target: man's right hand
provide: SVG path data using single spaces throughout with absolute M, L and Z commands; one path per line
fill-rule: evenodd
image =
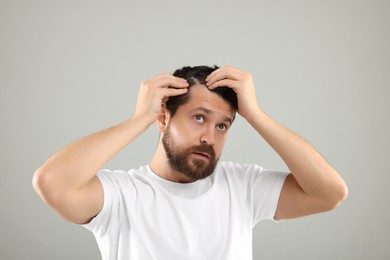
M 53 155 L 35 171 L 33 182 L 34 188 L 41 198 L 62 217 L 74 223 L 86 223 L 99 213 L 103 206 L 103 188 L 96 174 L 109 160 L 146 130 L 148 126 L 154 122 L 160 112 L 162 103 L 166 101 L 169 97 L 183 94 L 188 91 L 188 83 L 183 79 L 175 77 L 169 74 L 161 74 L 153 78 L 143 81 L 140 88 L 135 112 L 133 117 L 117 125 L 82 138 L 70 144 Z
M 171 96 L 175 96 L 185 94 L 188 90 L 189 83 L 184 79 L 170 75 L 172 74 L 163 73 L 142 82 L 139 90 L 136 108 L 133 117 L 138 117 L 147 120 L 148 124 L 151 124 L 155 122 L 160 112 L 162 103 L 166 102 Z

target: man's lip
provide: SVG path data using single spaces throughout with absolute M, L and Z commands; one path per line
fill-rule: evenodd
M 204 152 L 194 152 L 195 154 L 199 154 L 204 156 L 210 159 L 210 155 L 208 153 Z

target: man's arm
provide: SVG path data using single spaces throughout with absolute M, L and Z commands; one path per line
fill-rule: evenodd
M 145 131 L 156 119 L 160 111 L 162 102 L 166 99 L 171 96 L 184 94 L 187 90 L 188 84 L 185 80 L 178 78 L 168 74 L 161 74 L 153 78 L 142 82 L 138 95 L 137 104 L 134 114 L 131 118 L 117 125 L 80 139 L 67 146 L 52 156 L 41 166 L 35 171 L 33 179 L 33 186 L 35 190 L 43 200 L 61 216 L 71 222 L 80 224 L 89 222 L 95 216 L 99 213 L 103 205 L 103 191 L 102 186 L 96 175 L 96 174 L 111 158 Z M 171 85 L 175 88 L 166 88 Z
M 265 114 L 260 108 L 257 103 L 254 85 L 250 74 L 231 67 L 225 66 L 213 72 L 207 79 L 207 84 L 210 89 L 222 86 L 227 86 L 231 88 L 236 92 L 238 100 L 238 112 L 242 116 L 249 122 L 271 147 L 275 150 L 287 165 L 291 173 L 286 179 L 281 192 L 275 216 L 275 219 L 282 219 L 298 217 L 330 210 L 336 207 L 340 202 L 346 198 L 348 191 L 347 187 L 343 180 L 339 175 L 311 145 L 303 139 L 278 123 Z

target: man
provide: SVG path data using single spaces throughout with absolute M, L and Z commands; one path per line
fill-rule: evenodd
M 255 88 L 250 74 L 229 66 L 215 67 L 198 66 L 179 69 L 173 75 L 163 74 L 142 82 L 134 114 L 131 118 L 122 123 L 74 142 L 49 158 L 34 174 L 33 186 L 42 199 L 64 218 L 74 223 L 83 224 L 95 234 L 103 259 L 252 259 L 252 227 L 262 219 L 279 220 L 303 216 L 333 209 L 347 196 L 347 188 L 343 180 L 311 145 L 267 116 L 260 108 L 256 99 Z M 218 162 L 230 128 L 237 112 L 249 122 L 264 140 L 268 142 L 288 166 L 290 173 L 268 171 L 256 165 L 243 165 L 235 163 Z M 106 162 L 156 122 L 161 133 L 156 151 L 149 165 L 127 171 L 100 170 Z

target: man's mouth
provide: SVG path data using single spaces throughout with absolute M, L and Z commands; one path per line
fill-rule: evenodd
M 195 152 L 193 153 L 199 156 L 204 158 L 205 159 L 210 159 L 210 155 L 208 153 L 204 152 Z

